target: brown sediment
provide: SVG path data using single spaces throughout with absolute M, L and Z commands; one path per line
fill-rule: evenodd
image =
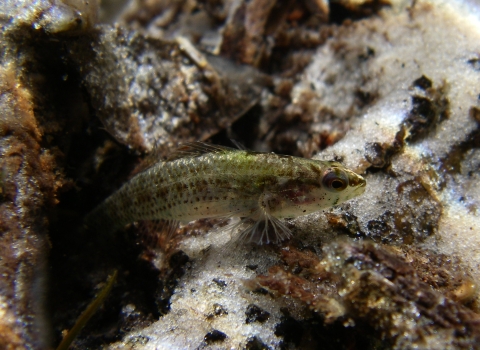
M 401 348 L 417 345 L 429 348 L 435 344 L 442 344 L 442 347 L 470 348 L 480 340 L 480 315 L 462 305 L 464 295 L 470 298 L 474 289 L 470 278 L 458 270 L 456 263 L 445 262 L 445 258 L 434 253 L 415 248 L 404 252 L 380 244 L 337 241 L 323 247 L 322 258 L 309 251 L 300 251 L 290 246 L 281 250 L 281 255 L 287 267 L 275 266 L 270 268 L 267 275 L 261 275 L 256 278 L 258 284 L 281 295 L 301 300 L 311 309 L 323 316 L 324 323 L 342 322 L 369 325 L 391 348 Z M 318 332 L 326 332 L 325 328 L 321 327 Z M 356 334 L 354 338 L 361 339 L 361 334 Z

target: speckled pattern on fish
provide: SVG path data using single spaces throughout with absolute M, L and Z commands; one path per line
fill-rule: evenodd
M 171 229 L 176 227 L 179 222 L 185 223 L 202 218 L 238 217 L 243 218 L 232 228 L 232 232 L 239 231 L 237 238 L 258 243 L 278 242 L 291 236 L 291 232 L 280 219 L 301 216 L 335 205 L 357 196 L 364 192 L 366 183 L 362 177 L 347 169 L 337 162 L 322 161 L 275 154 L 240 150 L 197 142 L 184 145 L 167 161 L 161 161 L 134 177 L 108 198 L 86 217 L 86 226 L 93 228 L 100 228 L 104 231 L 114 231 L 133 221 L 162 219 L 168 221 Z

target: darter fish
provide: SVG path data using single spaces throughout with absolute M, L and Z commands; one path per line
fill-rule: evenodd
M 169 160 L 159 162 L 135 176 L 109 197 L 86 217 L 86 226 L 104 231 L 115 231 L 134 221 L 145 220 L 163 220 L 167 222 L 170 232 L 174 231 L 180 222 L 185 223 L 202 218 L 224 218 L 237 217 L 242 218 L 232 229 L 238 239 L 260 243 L 278 242 L 291 237 L 291 232 L 281 219 L 299 217 L 343 202 L 364 193 L 366 183 L 364 178 L 336 162 L 313 160 L 290 156 L 250 151 L 197 142 L 182 145 Z

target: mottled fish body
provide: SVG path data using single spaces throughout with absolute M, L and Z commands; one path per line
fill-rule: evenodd
M 201 143 L 193 143 L 182 146 L 170 160 L 159 162 L 131 179 L 87 216 L 86 221 L 88 227 L 100 227 L 104 230 L 114 231 L 134 221 L 163 219 L 170 222 L 170 227 L 175 227 L 178 222 L 186 223 L 200 218 L 241 217 L 242 221 L 234 228 L 241 228 L 240 238 L 259 243 L 282 240 L 291 236 L 290 230 L 279 219 L 296 217 L 314 212 L 326 207 L 331 207 L 359 195 L 364 192 L 366 182 L 363 178 L 336 162 L 312 160 L 297 157 L 241 150 Z

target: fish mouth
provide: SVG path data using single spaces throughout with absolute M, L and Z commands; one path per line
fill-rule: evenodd
M 359 188 L 364 188 L 366 187 L 366 183 L 365 179 L 361 176 L 353 172 L 349 174 L 349 186 Z

